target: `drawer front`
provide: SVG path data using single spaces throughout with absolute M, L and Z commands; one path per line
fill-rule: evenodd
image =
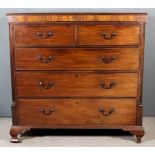
M 22 100 L 18 100 L 19 120 L 20 125 L 41 125 L 64 124 L 70 124 L 74 125 L 77 124 L 90 125 L 96 124 L 111 125 L 134 125 L 136 122 L 136 101 L 132 99 L 77 99 L 20 99 Z
M 119 25 L 121 26 L 115 25 L 86 25 L 82 26 L 79 26 L 78 33 L 79 31 L 79 36 L 78 43 L 81 45 L 138 45 L 139 43 L 140 26 L 127 26 Z
M 137 70 L 139 65 L 139 49 L 137 48 L 123 48 L 97 49 L 66 49 L 56 48 L 58 49 L 50 48 L 16 48 L 15 53 L 15 61 L 16 69 L 19 70 Z
M 45 72 L 34 72 L 36 73 L 28 72 L 17 72 L 17 93 L 18 97 L 56 97 L 54 96 L 60 97 L 64 97 L 68 96 L 73 97 L 95 97 L 93 96 L 102 97 L 136 97 L 137 95 L 137 88 L 138 74 L 134 73 L 107 73 L 107 74 L 76 72 L 68 72 L 70 73 L 62 72 Z
M 34 25 L 32 26 L 16 26 L 15 29 L 15 46 L 31 46 L 36 45 L 34 46 L 51 45 L 70 45 L 74 44 L 75 40 L 75 26 L 71 25 L 58 25 L 42 26 Z

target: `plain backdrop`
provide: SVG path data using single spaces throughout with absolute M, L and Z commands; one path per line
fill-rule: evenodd
M 146 26 L 146 30 L 145 49 L 144 78 L 143 95 L 144 115 L 150 116 L 154 115 L 155 117 L 155 102 L 154 104 L 155 98 L 155 48 L 155 9 L 128 9 L 124 8 L 120 9 L 103 9 L 94 9 L 96 8 L 90 9 L 66 9 L 68 8 L 62 9 L 63 8 L 59 9 L 60 8 L 54 9 L 44 9 L 40 8 L 30 9 L 21 9 L 23 8 L 17 9 L 13 8 L 15 9 L 5 8 L 7 9 L 0 9 L 0 116 L 10 116 L 11 114 L 11 87 L 10 66 L 10 57 L 9 44 L 9 40 L 8 25 L 6 15 L 8 13 L 15 13 L 20 12 L 18 13 L 27 12 L 79 12 L 145 12 L 149 14 L 148 18 L 148 22 Z

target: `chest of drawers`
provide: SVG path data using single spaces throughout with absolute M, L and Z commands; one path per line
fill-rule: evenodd
M 8 18 L 10 33 L 11 61 L 13 102 L 12 107 L 12 120 L 13 124 L 10 131 L 12 142 L 19 142 L 19 135 L 28 130 L 33 128 L 70 129 L 121 129 L 125 131 L 129 131 L 137 137 L 137 142 L 140 142 L 144 134 L 142 123 L 142 113 L 143 109 L 142 102 L 143 61 L 144 55 L 144 32 L 147 14 L 143 13 L 55 13 L 41 14 L 7 14 Z

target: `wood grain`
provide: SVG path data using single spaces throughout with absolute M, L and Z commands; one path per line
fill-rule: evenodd
M 23 25 L 25 26 L 16 26 L 14 31 L 15 35 L 15 46 L 20 46 L 37 45 L 74 45 L 75 43 L 75 26 L 73 25 L 57 25 L 53 26 L 49 25 L 40 25 L 42 26 L 35 25 L 27 26 Z M 48 36 L 48 33 L 52 33 L 52 35 L 50 36 Z M 38 33 L 42 34 L 44 36 L 39 36 Z
M 79 26 L 78 31 L 79 33 L 78 44 L 83 45 L 138 45 L 139 43 L 139 38 L 140 28 L 139 26 L 135 26 L 111 25 L 85 25 L 83 26 Z M 105 39 L 102 34 L 102 33 L 106 33 L 108 38 L 110 38 L 113 32 L 114 33 L 118 33 L 111 39 Z
M 92 49 L 86 48 L 88 49 L 68 48 L 69 49 L 61 48 L 16 48 L 15 53 L 15 62 L 16 70 L 130 70 L 130 71 L 134 70 L 138 70 L 139 62 L 139 49 L 137 48 L 116 48 L 118 49 L 112 48 L 100 49 L 94 48 L 96 49 Z
M 21 23 L 28 22 L 26 23 L 39 22 L 52 22 L 57 21 L 55 22 L 64 21 L 68 21 L 66 22 L 75 21 L 99 21 L 108 21 L 112 22 L 116 21 L 123 22 L 127 21 L 128 22 L 146 22 L 147 18 L 147 14 L 145 13 L 33 13 L 17 14 L 13 13 L 11 14 L 7 14 L 8 22 L 11 23 Z
M 18 72 L 17 75 L 17 89 L 18 97 L 55 97 L 53 96 L 62 97 L 68 96 L 77 97 L 94 97 L 92 96 L 99 97 L 136 97 L 137 95 L 137 83 L 138 77 L 136 73 L 116 73 L 102 74 L 82 73 L 78 72 L 68 73 L 57 73 L 51 72 L 47 73 L 31 72 Z M 48 89 L 44 89 L 44 88 L 37 85 L 41 82 L 43 82 L 46 87 L 50 82 L 54 83 L 52 88 Z M 115 84 L 112 88 L 108 89 L 103 88 L 103 83 L 105 83 L 105 87 L 109 87 L 109 85 L 114 82 Z
M 82 124 L 86 125 L 90 124 L 117 125 L 134 125 L 136 121 L 136 107 L 135 100 L 131 99 L 77 99 L 34 99 L 26 99 L 20 99 L 19 101 L 18 99 L 19 109 L 19 119 L 20 125 L 39 125 L 62 124 Z M 99 111 L 100 108 L 104 108 L 106 113 L 109 109 L 113 108 L 115 109 L 113 113 L 112 113 L 108 116 L 103 116 Z M 54 109 L 55 111 L 49 115 L 46 115 L 39 111 L 43 108 L 45 108 L 47 112 L 50 109 Z

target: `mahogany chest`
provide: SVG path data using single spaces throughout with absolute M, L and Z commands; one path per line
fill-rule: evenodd
M 19 135 L 28 130 L 33 128 L 70 129 L 121 129 L 125 131 L 129 131 L 137 137 L 137 142 L 141 142 L 144 132 L 142 125 L 142 112 L 143 114 L 142 97 L 143 67 L 144 49 L 144 33 L 147 13 L 33 13 L 22 13 L 18 14 L 7 14 L 9 24 L 10 34 L 12 85 L 13 102 L 12 107 L 12 126 L 10 132 L 12 138 L 10 142 L 19 142 Z

